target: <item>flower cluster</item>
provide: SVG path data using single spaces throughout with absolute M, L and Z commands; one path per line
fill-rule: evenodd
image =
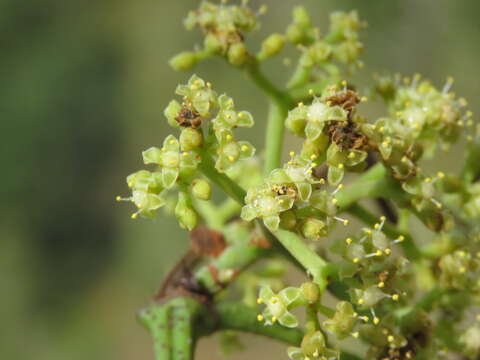
M 340 90 L 335 86 L 329 87 L 320 98 L 315 97 L 311 105 L 306 106 L 301 102 L 297 107 L 290 111 L 286 120 L 286 127 L 297 135 L 306 138 L 303 144 L 302 155 L 307 158 L 313 158 L 319 161 L 325 161 L 329 168 L 327 177 L 330 184 L 335 185 L 342 181 L 345 170 L 354 171 L 365 169 L 369 139 L 361 130 L 363 119 L 355 114 L 356 106 L 361 100 L 355 92 L 347 88 L 345 82 Z
M 324 36 L 320 33 L 319 29 L 314 26 L 308 13 L 304 7 L 299 6 L 293 9 L 293 21 L 288 27 L 286 33 L 286 39 L 293 44 L 298 46 L 302 53 L 299 59 L 297 70 L 289 85 L 293 87 L 301 85 L 309 75 L 315 78 L 323 76 L 334 77 L 339 77 L 340 71 L 337 64 L 348 65 L 351 70 L 362 65 L 359 59 L 363 49 L 363 45 L 359 39 L 359 33 L 365 24 L 359 20 L 358 15 L 355 11 L 349 13 L 341 12 L 336 12 L 330 15 L 330 29 Z

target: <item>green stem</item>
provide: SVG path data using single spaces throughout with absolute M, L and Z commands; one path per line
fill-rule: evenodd
M 265 159 L 264 170 L 265 174 L 269 174 L 274 169 L 280 167 L 282 154 L 284 131 L 285 130 L 284 123 L 288 110 L 283 104 L 275 101 L 271 101 L 269 107 L 268 119 L 265 138 Z
M 220 187 L 223 191 L 239 204 L 243 205 L 245 196 L 246 195 L 245 190 L 238 185 L 234 182 L 226 175 L 217 171 L 215 167 L 215 164 L 211 156 L 207 152 L 204 151 L 200 152 L 202 160 L 199 166 L 200 171 L 213 183 Z
M 267 174 L 272 170 L 279 167 L 281 159 L 284 133 L 284 123 L 289 109 L 294 106 L 294 102 L 290 95 L 278 89 L 261 71 L 257 62 L 254 62 L 247 67 L 247 73 L 252 81 L 270 98 L 270 103 L 265 142 L 265 173 Z
M 236 330 L 261 335 L 284 342 L 291 345 L 298 346 L 303 338 L 303 333 L 300 329 L 286 328 L 278 324 L 274 324 L 270 326 L 265 326 L 264 324 L 257 321 L 257 310 L 240 303 L 219 303 L 216 307 L 219 317 L 218 328 L 225 330 Z
M 309 304 L 306 308 L 306 320 L 305 329 L 307 333 L 313 332 L 320 329 L 320 325 L 318 319 L 316 306 L 313 304 Z
M 278 230 L 273 233 L 279 241 L 288 251 L 304 268 L 313 278 L 313 281 L 317 283 L 322 291 L 325 289 L 328 283 L 328 276 L 331 274 L 332 268 L 328 263 L 311 249 L 294 233 L 284 230 Z

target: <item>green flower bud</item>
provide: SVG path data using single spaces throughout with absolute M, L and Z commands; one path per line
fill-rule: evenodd
M 334 315 L 333 318 L 326 320 L 323 324 L 326 330 L 330 332 L 336 336 L 339 341 L 351 335 L 353 329 L 357 321 L 357 318 L 354 310 L 352 304 L 348 302 L 342 301 L 337 304 L 336 308 L 337 310 Z
M 177 204 L 175 208 L 175 215 L 178 220 L 181 227 L 185 228 L 190 231 L 195 228 L 198 222 L 198 216 L 195 211 L 191 206 L 191 201 L 187 194 L 180 192 L 179 197 Z
M 198 57 L 196 53 L 194 52 L 189 51 L 185 51 L 178 54 L 172 58 L 169 62 L 170 65 L 174 70 L 179 71 L 186 71 L 191 69 L 196 65 L 198 61 Z
M 172 100 L 164 110 L 164 114 L 167 119 L 169 125 L 173 127 L 179 127 L 179 124 L 176 118 L 180 112 L 182 108 L 181 104 L 177 101 L 176 100 Z
M 212 191 L 211 187 L 208 181 L 207 181 L 203 179 L 195 179 L 192 183 L 192 193 L 194 197 L 200 200 L 210 200 Z
M 304 42 L 306 38 L 306 35 L 304 30 L 300 25 L 296 24 L 292 24 L 287 27 L 286 36 L 288 40 L 289 41 L 294 44 L 299 44 Z
M 312 304 L 318 301 L 318 300 L 320 296 L 320 290 L 317 284 L 310 282 L 306 283 L 301 284 L 301 290 L 304 297 L 307 301 L 308 303 Z
M 215 34 L 211 33 L 209 33 L 205 36 L 204 43 L 204 47 L 209 53 L 216 54 L 220 53 L 222 49 L 222 45 L 218 38 Z
M 301 6 L 296 6 L 293 10 L 293 17 L 294 23 L 295 23 L 303 27 L 307 27 L 311 26 L 311 19 L 305 7 Z
M 190 151 L 195 150 L 202 146 L 203 142 L 203 136 L 201 131 L 197 129 L 189 128 L 184 128 L 181 133 L 179 138 L 180 144 L 182 151 Z
M 283 48 L 285 43 L 285 39 L 283 35 L 276 33 L 272 34 L 263 41 L 261 51 L 259 55 L 260 60 L 277 55 L 281 52 Z
M 316 331 L 311 333 L 306 334 L 303 339 L 301 344 L 301 348 L 303 352 L 306 356 L 310 356 L 312 357 L 316 354 L 321 354 L 325 348 L 326 343 L 324 335 L 320 331 Z
M 327 225 L 324 221 L 314 218 L 307 218 L 303 224 L 302 229 L 302 233 L 304 237 L 310 240 L 317 240 L 322 237 L 326 236 L 328 231 Z
M 227 57 L 228 55 L 228 60 L 232 65 L 239 66 L 245 64 L 248 59 L 248 52 L 246 47 L 244 43 L 243 42 L 240 42 L 233 44 L 229 47 Z
M 295 215 L 294 211 L 289 210 L 280 214 L 280 224 L 279 226 L 283 229 L 287 230 L 291 230 L 294 229 L 297 223 L 296 215 Z

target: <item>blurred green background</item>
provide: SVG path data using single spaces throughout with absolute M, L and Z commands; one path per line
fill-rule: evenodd
M 186 247 L 186 233 L 179 229 L 174 219 L 161 217 L 154 221 L 130 220 L 131 206 L 114 203 L 115 194 L 127 194 L 124 176 L 142 167 L 140 152 L 151 145 L 159 145 L 169 130 L 162 115 L 163 108 L 172 97 L 176 84 L 187 80 L 190 74 L 175 73 L 166 65 L 169 58 L 181 50 L 190 49 L 201 40 L 199 32 L 185 32 L 181 23 L 188 10 L 198 6 L 198 0 L 105 0 L 101 1 L 47 0 L 1 0 L 0 5 L 0 104 L 2 140 L 0 144 L 1 175 L 0 236 L 0 359 L 98 359 L 152 359 L 150 338 L 135 320 L 135 312 L 148 302 L 166 272 Z M 253 49 L 258 48 L 258 40 L 272 31 L 284 31 L 293 5 L 304 4 L 323 30 L 330 11 L 357 9 L 369 25 L 365 39 L 366 51 L 363 58 L 367 66 L 359 77 L 369 85 L 372 71 L 388 70 L 410 74 L 419 72 L 433 79 L 441 87 L 449 74 L 456 78 L 455 91 L 470 100 L 474 114 L 479 106 L 475 96 L 480 92 L 477 69 L 480 52 L 480 2 L 473 0 L 452 1 L 448 0 L 266 0 L 250 2 L 254 8 L 266 3 L 270 9 L 261 27 L 249 40 Z M 239 108 L 251 110 L 262 130 L 266 111 L 265 101 L 241 73 L 215 59 L 194 69 L 199 75 L 211 81 L 219 92 L 226 91 L 236 98 Z M 231 358 L 286 358 L 284 347 L 246 336 L 249 351 Z M 200 359 L 220 359 L 212 340 L 205 340 L 199 346 Z M 272 63 L 267 72 L 279 85 L 285 80 L 281 60 Z M 458 165 L 458 152 L 441 158 L 442 167 Z M 261 131 L 245 133 L 255 145 L 262 146 Z

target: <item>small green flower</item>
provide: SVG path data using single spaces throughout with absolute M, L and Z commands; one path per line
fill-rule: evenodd
M 212 121 L 214 130 L 218 140 L 220 140 L 224 131 L 229 131 L 235 128 L 240 127 L 245 127 L 249 128 L 254 125 L 254 121 L 252 115 L 247 111 L 241 111 L 239 112 L 235 111 L 234 102 L 232 98 L 224 94 L 223 94 L 218 97 L 219 110 L 216 116 Z
M 390 297 L 382 291 L 377 285 L 373 285 L 365 289 L 354 289 L 351 291 L 353 300 L 356 299 L 356 304 L 362 309 L 368 309 L 374 307 L 377 303 L 385 298 Z M 397 299 L 398 294 L 395 298 Z
M 221 132 L 219 141 L 216 147 L 217 160 L 215 166 L 218 171 L 223 172 L 227 170 L 240 160 L 252 157 L 255 153 L 255 149 L 249 142 L 245 141 L 236 141 L 233 136 L 232 132 L 228 130 L 225 130 Z
M 261 51 L 258 55 L 259 60 L 263 60 L 267 58 L 278 55 L 282 50 L 285 44 L 285 39 L 284 35 L 277 33 L 273 33 L 265 39 L 262 43 Z
M 276 295 L 269 286 L 263 286 L 260 290 L 259 297 L 257 301 L 260 304 L 264 304 L 265 308 L 261 315 L 259 315 L 258 319 L 265 322 L 265 325 L 271 325 L 278 321 L 283 326 L 292 328 L 298 326 L 298 321 L 294 315 L 290 313 L 288 307 L 298 299 L 301 295 L 300 289 L 292 287 L 289 287 L 282 290 Z
M 194 209 L 193 209 L 189 195 L 184 192 L 180 192 L 179 197 L 177 203 L 175 207 L 175 215 L 178 220 L 181 227 L 186 229 L 190 231 L 195 228 L 198 222 L 198 216 Z
M 327 320 L 323 322 L 323 326 L 324 326 L 326 330 L 335 335 L 338 340 L 341 340 L 351 335 L 353 330 L 358 320 L 358 317 L 353 308 L 352 304 L 348 302 L 342 301 L 337 304 L 336 308 L 337 310 L 332 318 Z
M 211 110 L 217 106 L 217 94 L 212 90 L 210 85 L 196 75 L 193 75 L 189 80 L 186 85 L 178 85 L 175 93 L 184 97 L 184 103 L 192 107 L 198 112 L 200 116 L 205 117 L 209 116 Z
M 192 195 L 196 198 L 200 200 L 210 200 L 211 198 L 212 190 L 210 185 L 208 181 L 204 179 L 196 179 L 192 181 L 191 188 Z
M 161 149 L 153 147 L 146 150 L 142 153 L 145 164 L 155 164 L 159 165 L 162 178 L 163 186 L 168 189 L 174 186 L 179 176 L 189 177 L 195 171 L 199 161 L 197 157 L 194 153 L 180 151 L 180 143 L 173 135 L 169 135 L 164 141 L 163 146 Z
M 327 348 L 326 343 L 325 337 L 322 332 L 317 330 L 318 331 L 309 332 L 303 337 L 302 342 L 300 347 L 290 347 L 286 350 L 290 359 L 294 360 L 323 359 L 332 358 L 330 357 L 336 358 L 339 356 L 338 352 Z

